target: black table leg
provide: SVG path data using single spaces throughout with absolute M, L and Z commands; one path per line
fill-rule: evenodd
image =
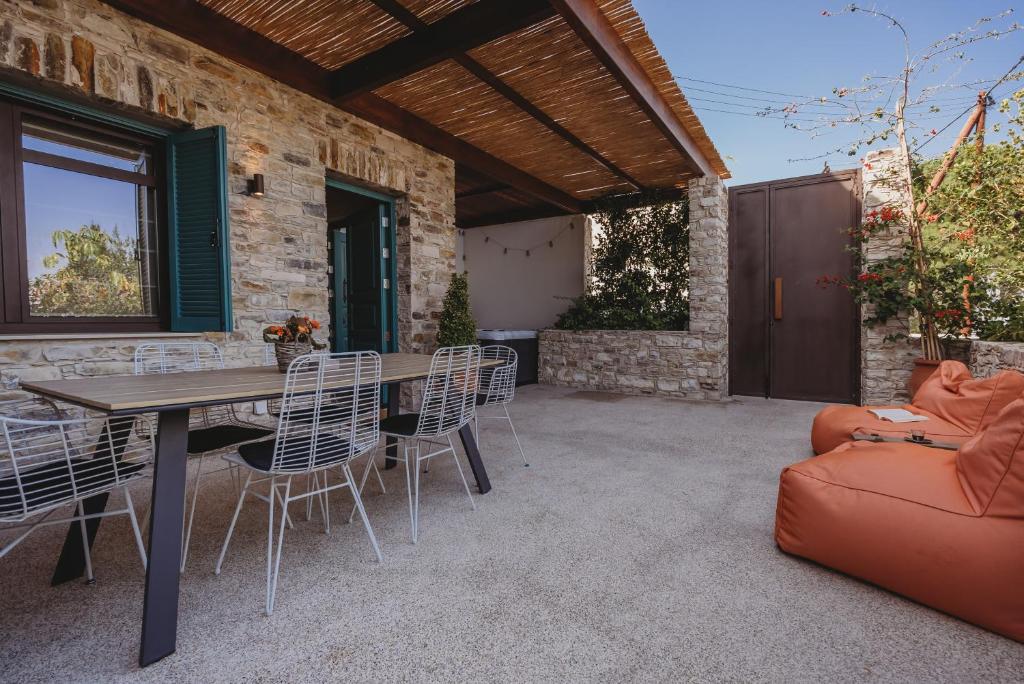
M 85 559 L 79 522 L 71 522 L 57 565 L 51 580 L 51 587 L 82 577 L 85 570 Z M 119 460 L 127 443 L 135 417 L 130 417 L 110 418 L 108 426 L 113 429 L 116 437 L 110 441 L 106 426 L 97 443 L 96 457 L 106 457 L 107 446 L 112 442 L 115 458 Z M 83 499 L 83 509 L 86 516 L 104 512 L 109 496 L 108 491 Z M 86 519 L 86 528 L 89 548 L 91 550 L 102 519 L 101 517 Z
M 459 429 L 459 434 L 471 468 L 476 479 L 479 490 L 481 494 L 485 494 L 491 490 L 491 486 L 472 431 L 472 424 L 468 423 Z
M 401 383 L 390 383 L 388 386 L 388 417 L 400 414 L 400 397 Z M 397 438 L 389 436 L 386 439 L 386 450 L 385 469 L 391 469 L 397 466 Z
M 153 477 L 148 561 L 145 584 L 145 592 L 139 663 L 143 668 L 173 653 L 176 647 L 176 637 L 179 585 L 179 572 L 182 538 L 186 477 L 188 426 L 188 408 L 159 413 L 156 454 Z

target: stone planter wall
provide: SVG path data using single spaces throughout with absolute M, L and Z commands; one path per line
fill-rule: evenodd
M 1016 342 L 996 342 L 975 340 L 970 344 L 969 363 L 972 374 L 976 377 L 988 377 L 1001 370 L 1011 369 L 1024 372 L 1024 343 Z
M 325 177 L 329 170 L 356 184 L 397 197 L 397 235 L 399 346 L 405 352 L 431 352 L 436 345 L 436 328 L 443 297 L 455 265 L 454 161 L 232 62 L 204 48 L 131 17 L 95 0 L 49 0 L 30 2 L 0 2 L 0 78 L 90 101 L 97 107 L 158 117 L 175 126 L 226 126 L 228 143 L 231 264 L 234 333 L 206 336 L 223 346 L 228 365 L 262 363 L 263 347 L 259 331 L 270 322 L 280 322 L 296 309 L 329 322 Z M 0 370 L 8 381 L 131 372 L 131 351 L 145 337 L 95 335 L 89 338 L 0 338 Z M 247 181 L 255 172 L 266 175 L 267 191 L 263 200 L 246 196 Z
M 539 344 L 539 382 L 587 389 L 609 390 L 634 394 L 657 394 L 691 399 L 724 400 L 728 393 L 728 192 L 721 179 L 712 175 L 689 181 L 690 223 L 690 329 L 686 331 L 623 331 L 619 330 L 575 331 L 541 330 Z
M 705 399 L 718 400 L 722 398 L 722 381 L 717 352 L 705 348 L 701 335 L 683 331 L 623 331 L 617 330 L 577 331 L 545 330 L 540 333 L 539 354 L 540 382 L 554 385 L 637 394 L 656 394 L 691 399 Z

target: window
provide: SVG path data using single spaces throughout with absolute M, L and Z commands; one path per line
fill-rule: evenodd
M 71 332 L 159 330 L 167 324 L 165 233 L 163 215 L 162 142 L 0 100 L 0 269 L 2 273 L 2 332 Z

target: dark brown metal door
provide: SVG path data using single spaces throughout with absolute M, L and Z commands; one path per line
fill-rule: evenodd
M 860 223 L 856 171 L 782 180 L 730 189 L 730 387 L 732 393 L 791 399 L 854 403 L 859 401 L 859 313 L 848 292 L 838 287 L 819 288 L 817 281 L 823 275 L 850 275 L 856 265 L 847 229 Z

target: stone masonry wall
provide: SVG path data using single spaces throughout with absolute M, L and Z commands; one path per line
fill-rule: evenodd
M 722 400 L 728 395 L 728 277 L 727 190 L 720 178 L 709 176 L 691 181 L 689 190 L 690 210 L 690 331 L 569 331 L 545 330 L 540 333 L 539 370 L 541 383 L 583 388 L 667 395 L 691 399 Z
M 996 342 L 975 340 L 970 343 L 969 366 L 974 377 L 988 377 L 1002 370 L 1012 369 L 1024 373 L 1024 343 L 1016 342 Z
M 455 258 L 453 161 L 238 65 L 203 48 L 123 14 L 95 0 L 53 0 L 30 2 L 0 0 L 0 79 L 27 76 L 39 83 L 87 96 L 98 105 L 158 115 L 170 121 L 202 127 L 224 124 L 228 135 L 232 293 L 235 333 L 206 335 L 224 346 L 226 361 L 233 366 L 262 362 L 261 328 L 298 310 L 329 321 L 325 173 L 332 170 L 351 182 L 397 196 L 399 346 L 403 352 L 430 352 L 435 345 L 437 320 Z M 7 380 L 131 372 L 130 356 L 138 339 L 126 335 L 111 339 L 13 340 L 0 336 L 0 369 Z M 267 192 L 263 200 L 244 195 L 253 172 L 266 174 Z
M 900 333 L 906 334 L 909 328 L 909 320 L 906 315 L 874 327 L 861 326 L 862 404 L 897 404 L 909 401 L 907 385 L 914 366 L 914 359 L 921 355 L 917 345 L 907 340 L 887 341 L 885 337 Z M 901 158 L 896 148 L 869 152 L 865 159 L 862 170 L 863 195 L 862 208 L 863 215 L 883 205 L 907 206 L 906 185 L 898 181 Z M 864 249 L 863 255 L 866 262 L 871 263 L 899 253 L 908 238 L 906 228 L 894 228 L 869 240 Z M 862 321 L 871 314 L 871 304 L 862 307 Z

